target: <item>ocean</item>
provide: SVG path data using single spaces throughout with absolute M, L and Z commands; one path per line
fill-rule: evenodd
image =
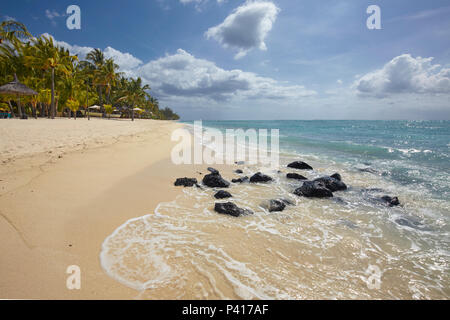
M 280 129 L 280 168 L 270 169 L 246 164 L 232 167 L 242 169 L 247 177 L 261 170 L 275 179 L 269 184 L 234 184 L 227 190 L 234 195 L 230 200 L 239 206 L 254 211 L 253 215 L 236 218 L 217 214 L 214 210 L 214 189 L 185 188 L 182 195 L 168 203 L 161 203 L 154 213 L 128 221 L 105 240 L 101 254 L 102 265 L 108 274 L 119 281 L 142 292 L 142 297 L 209 299 L 449 299 L 450 292 L 450 121 L 203 121 L 203 126 L 218 129 Z M 292 191 L 303 183 L 285 178 L 287 172 L 297 172 L 311 179 L 339 172 L 349 189 L 338 192 L 331 199 L 313 199 L 295 196 Z M 270 199 L 286 199 L 294 203 L 282 212 L 269 212 L 263 203 Z M 289 169 L 285 165 L 296 160 L 303 160 L 314 167 L 313 171 Z M 384 195 L 397 196 L 402 205 L 390 208 L 378 200 Z M 237 176 L 230 170 L 221 174 L 228 180 Z

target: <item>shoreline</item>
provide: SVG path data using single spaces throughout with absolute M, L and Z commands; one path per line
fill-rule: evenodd
M 187 166 L 175 166 L 168 159 L 174 143 L 170 141 L 171 131 L 182 125 L 174 122 L 143 120 L 149 129 L 113 137 L 114 143 L 108 143 L 105 139 L 93 147 L 89 146 L 79 150 L 65 148 L 61 158 L 56 154 L 40 153 L 25 157 L 18 157 L 1 165 L 2 177 L 0 199 L 0 254 L 3 258 L 0 264 L 0 297 L 11 299 L 127 299 L 139 298 L 139 292 L 123 285 L 108 276 L 101 267 L 99 255 L 103 241 L 117 228 L 130 219 L 151 213 L 160 202 L 173 200 L 182 190 L 173 186 L 175 178 L 184 174 Z M 81 290 L 67 290 L 66 285 L 66 268 L 71 265 L 79 265 L 81 270 Z M 50 120 L 56 125 L 67 120 Z M 99 120 L 100 126 L 109 120 Z

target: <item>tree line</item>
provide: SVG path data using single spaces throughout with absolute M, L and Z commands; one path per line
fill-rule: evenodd
M 21 97 L 21 104 L 16 103 L 16 97 L 11 95 L 0 95 L 0 108 L 18 117 L 28 116 L 54 118 L 58 115 L 76 118 L 77 114 L 86 115 L 88 106 L 99 105 L 101 116 L 106 117 L 114 113 L 118 114 L 122 117 L 134 119 L 137 114 L 142 118 L 148 118 L 166 120 L 178 120 L 179 116 L 167 107 L 161 110 L 158 99 L 148 93 L 150 86 L 143 83 L 141 78 L 129 78 L 119 71 L 119 67 L 112 58 L 107 59 L 101 49 L 94 49 L 86 55 L 85 60 L 80 60 L 77 55 L 71 55 L 68 49 L 57 45 L 51 37 L 47 36 L 33 37 L 24 24 L 16 21 L 8 20 L 0 23 L 0 85 L 10 82 L 17 76 L 20 82 L 34 90 L 39 94 L 33 96 Z

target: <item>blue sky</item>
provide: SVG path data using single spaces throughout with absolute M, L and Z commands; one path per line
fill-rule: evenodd
M 46 33 L 81 57 L 91 48 L 100 48 L 118 61 L 122 71 L 131 76 L 141 76 L 152 88 L 152 93 L 159 98 L 162 106 L 169 106 L 186 119 L 450 119 L 450 3 L 446 1 L 360 0 L 356 1 L 322 0 L 235 1 L 229 0 L 47 1 L 18 0 L 0 3 L 0 17 L 10 17 L 25 23 L 34 36 Z M 81 30 L 69 30 L 66 26 L 66 8 L 73 3 L 81 8 Z M 369 30 L 366 26 L 367 15 L 366 10 L 369 5 L 378 5 L 381 9 L 381 30 Z

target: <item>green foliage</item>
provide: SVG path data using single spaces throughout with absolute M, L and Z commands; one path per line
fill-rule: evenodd
M 112 115 L 113 110 L 113 106 L 111 105 L 105 104 L 104 107 L 106 114 L 110 115 L 111 113 Z
M 158 100 L 149 94 L 150 86 L 142 83 L 142 79 L 125 78 L 119 70 L 119 66 L 111 59 L 106 59 L 101 49 L 94 49 L 86 55 L 86 60 L 78 61 L 78 57 L 71 55 L 69 51 L 55 43 L 53 38 L 44 36 L 33 38 L 24 25 L 19 22 L 11 21 L 2 21 L 0 25 L 0 85 L 12 81 L 15 73 L 20 81 L 36 91 L 38 96 L 23 98 L 23 106 L 25 111 L 36 110 L 38 106 L 44 107 L 54 116 L 57 109 L 61 111 L 67 108 L 73 111 L 95 104 L 102 106 L 102 112 L 110 114 L 116 109 L 120 110 L 123 117 L 130 117 L 134 115 L 133 109 L 137 106 L 143 110 L 140 114 L 142 118 L 165 119 L 179 119 L 178 115 L 169 108 L 160 110 Z M 3 95 L 0 100 L 4 103 L 15 99 L 15 97 Z

